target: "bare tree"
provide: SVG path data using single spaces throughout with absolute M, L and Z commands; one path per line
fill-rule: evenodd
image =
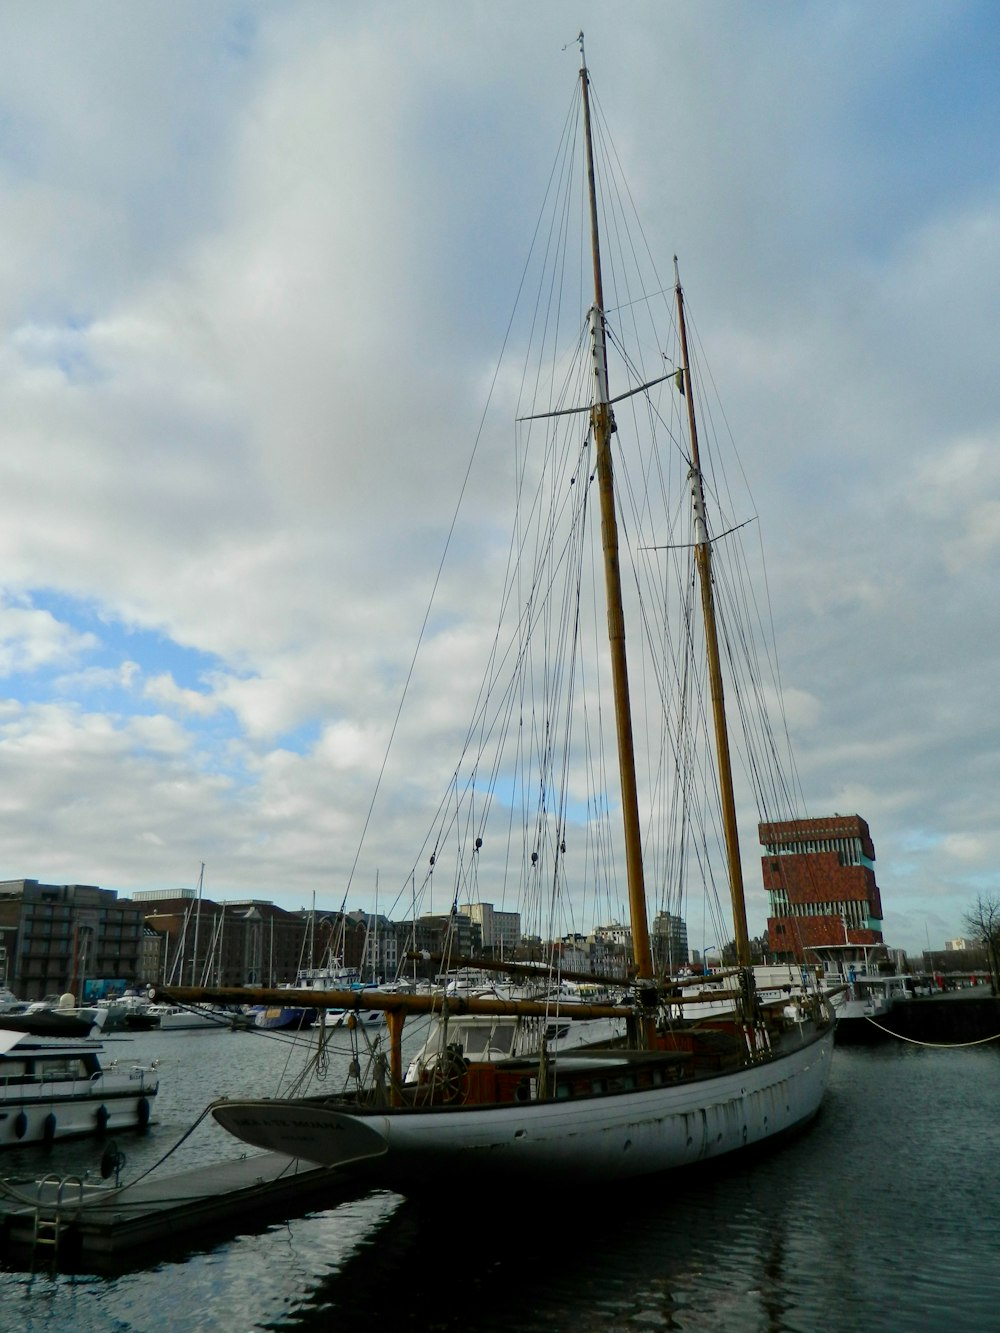
M 965 927 L 985 948 L 991 979 L 991 991 L 994 996 L 998 993 L 998 979 L 1000 979 L 1000 896 L 979 894 L 976 899 L 975 905 L 964 914 L 963 921 Z

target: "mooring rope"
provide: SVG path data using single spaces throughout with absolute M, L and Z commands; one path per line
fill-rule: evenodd
M 944 1043 L 923 1041 L 905 1036 L 892 1030 L 877 1022 L 871 1017 L 866 1015 L 867 1021 L 881 1031 L 899 1039 L 923 1047 L 945 1049 L 958 1049 L 980 1045 L 1000 1040 L 1000 1033 L 984 1038 L 966 1042 L 958 1042 Z

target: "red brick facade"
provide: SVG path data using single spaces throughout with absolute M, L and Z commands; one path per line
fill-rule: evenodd
M 760 842 L 769 850 L 762 860 L 763 885 L 769 894 L 773 914 L 768 919 L 769 950 L 776 955 L 808 962 L 808 952 L 812 947 L 847 944 L 870 945 L 882 943 L 882 930 L 870 928 L 869 922 L 882 922 L 881 897 L 870 862 L 874 861 L 874 847 L 866 821 L 856 815 L 760 824 Z

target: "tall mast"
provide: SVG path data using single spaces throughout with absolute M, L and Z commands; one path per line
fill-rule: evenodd
M 589 94 L 589 78 L 581 32 L 579 39 L 581 54 L 581 83 L 594 276 L 594 302 L 590 315 L 595 394 L 591 415 L 595 443 L 601 514 L 609 636 L 616 723 L 633 954 L 638 980 L 652 980 L 653 971 L 644 883 L 632 723 L 628 678 L 611 445 L 611 437 L 616 429 L 609 398 L 603 290 Z
M 708 532 L 687 337 L 684 302 L 677 261 L 675 256 L 675 291 L 681 349 L 683 384 L 687 408 L 691 453 L 690 482 L 695 528 L 695 555 L 700 587 L 705 632 L 724 833 L 726 846 L 737 964 L 748 969 L 751 963 L 729 744 L 717 627 L 714 606 L 711 541 Z

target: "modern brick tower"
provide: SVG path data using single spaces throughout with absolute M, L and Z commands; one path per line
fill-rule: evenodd
M 881 899 L 874 872 L 875 851 L 867 822 L 858 815 L 824 817 L 759 824 L 759 837 L 766 854 L 762 857 L 763 883 L 769 895 L 768 939 L 770 951 L 784 961 L 813 961 L 809 949 L 845 945 L 869 946 L 883 944 Z

